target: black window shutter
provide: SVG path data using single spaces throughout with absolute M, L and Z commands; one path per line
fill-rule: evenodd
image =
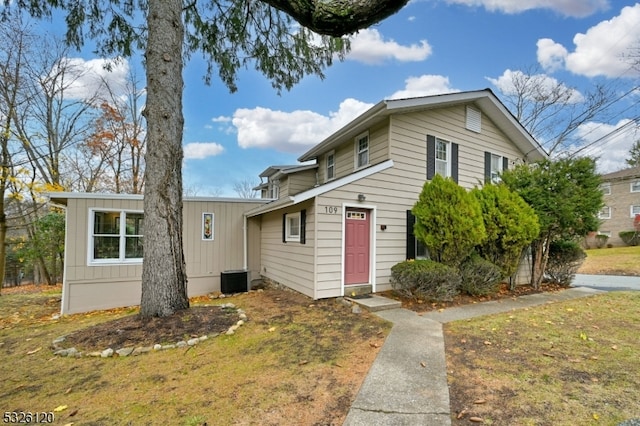
M 300 244 L 305 244 L 306 242 L 306 209 L 302 209 L 300 215 Z
M 286 243 L 286 214 L 283 214 L 282 219 L 282 242 L 285 243 Z
M 454 181 L 454 182 L 458 183 L 458 144 L 454 143 L 451 143 L 451 176 Z
M 414 234 L 415 217 L 412 213 L 411 210 L 407 210 L 406 213 L 406 259 L 415 259 L 416 253 L 416 242 Z
M 503 171 L 508 170 L 509 161 L 507 157 L 503 157 Z
M 484 156 L 484 171 L 485 181 L 484 179 L 485 184 L 487 184 L 491 183 L 491 162 L 492 154 L 489 152 L 485 151 Z
M 427 156 L 426 163 L 426 176 L 427 180 L 431 180 L 435 173 L 435 136 L 431 135 L 427 135 L 427 148 L 426 152 Z

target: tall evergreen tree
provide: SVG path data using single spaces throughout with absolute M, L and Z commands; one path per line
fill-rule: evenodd
M 629 157 L 625 160 L 627 164 L 631 167 L 639 167 L 640 165 L 640 139 L 637 139 L 630 149 L 629 153 Z
M 322 74 L 322 70 L 331 63 L 335 54 L 343 55 L 348 47 L 346 41 L 340 37 L 376 23 L 404 7 L 409 0 L 248 0 L 244 1 L 216 0 L 185 2 L 178 0 L 4 0 L 3 18 L 8 20 L 13 12 L 27 11 L 36 18 L 50 18 L 54 10 L 62 9 L 66 16 L 68 43 L 79 48 L 88 37 L 95 40 L 101 54 L 106 57 L 131 55 L 134 49 L 144 49 L 147 81 L 147 102 L 145 110 L 148 132 L 144 204 L 145 218 L 145 248 L 142 279 L 141 316 L 164 316 L 189 306 L 186 287 L 187 281 L 182 240 L 182 147 L 183 119 L 182 97 L 184 84 L 182 75 L 184 57 L 197 52 L 202 53 L 208 63 L 207 82 L 216 70 L 223 83 L 232 91 L 236 90 L 235 80 L 239 69 L 251 64 L 270 79 L 275 90 L 289 89 L 306 74 Z M 146 18 L 145 25 L 138 26 L 142 15 Z M 293 24 L 295 19 L 302 27 Z M 314 32 L 323 35 L 319 39 Z

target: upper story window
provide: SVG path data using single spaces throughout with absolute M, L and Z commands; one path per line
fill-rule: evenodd
M 144 218 L 142 212 L 118 210 L 90 210 L 90 236 L 88 260 L 90 264 L 129 263 L 141 263 L 143 256 L 143 228 Z
M 632 205 L 630 208 L 630 217 L 635 219 L 636 215 L 640 215 L 640 205 Z
M 439 138 L 433 135 L 427 135 L 426 164 L 426 176 L 427 180 L 431 180 L 436 173 L 446 177 L 452 178 L 454 182 L 458 183 L 458 156 L 459 148 L 458 144 Z
M 335 154 L 333 151 L 326 155 L 326 179 L 327 181 L 335 178 Z
M 600 185 L 600 190 L 602 191 L 603 195 L 610 195 L 611 193 L 611 184 L 609 183 L 604 183 Z
M 640 180 L 634 182 L 632 182 L 630 186 L 630 192 L 640 192 Z
M 268 187 L 267 194 L 267 198 L 270 198 L 275 199 L 279 198 L 279 180 L 274 180 L 276 181 L 270 181 Z
M 605 206 L 599 211 L 598 216 L 598 218 L 601 219 L 610 219 L 611 217 L 611 209 L 609 206 Z
M 451 168 L 450 167 L 450 143 L 447 141 L 437 138 L 436 137 L 435 144 L 435 172 L 445 177 L 449 177 Z
M 356 168 L 360 168 L 365 166 L 369 164 L 369 137 L 368 133 L 363 133 L 357 137 L 355 142 L 356 152 Z

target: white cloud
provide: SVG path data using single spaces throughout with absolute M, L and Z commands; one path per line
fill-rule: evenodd
M 542 68 L 548 72 L 553 72 L 564 68 L 565 63 L 568 53 L 566 49 L 560 44 L 553 41 L 552 39 L 544 38 L 537 41 L 537 59 Z
M 487 80 L 497 87 L 499 91 L 508 96 L 512 95 L 516 95 L 518 91 L 514 82 L 518 82 L 518 85 L 527 85 L 533 89 L 528 89 L 528 93 L 536 97 L 548 98 L 550 93 L 558 88 L 563 91 L 568 91 L 569 97 L 569 103 L 578 103 L 584 101 L 584 96 L 577 90 L 568 87 L 561 83 L 556 79 L 544 74 L 527 75 L 519 70 L 513 71 L 507 68 L 502 75 L 495 79 L 487 77 Z
M 618 16 L 601 22 L 587 30 L 585 34 L 579 33 L 575 35 L 573 40 L 575 47 L 574 52 L 568 52 L 566 48 L 550 39 L 541 39 L 538 43 L 538 60 L 545 69 L 549 65 L 557 67 L 563 63 L 566 69 L 576 74 L 590 77 L 597 76 L 603 76 L 616 78 L 624 75 L 632 77 L 638 75 L 638 71 L 631 69 L 630 63 L 624 59 L 637 48 L 640 37 L 640 3 L 633 6 L 624 7 Z
M 405 80 L 405 88 L 394 93 L 388 99 L 399 99 L 424 96 L 436 95 L 446 93 L 458 92 L 460 90 L 451 87 L 448 77 L 437 75 L 424 75 L 417 77 L 410 77 Z
M 490 11 L 511 14 L 521 13 L 529 10 L 540 9 L 548 9 L 566 16 L 577 17 L 584 17 L 592 14 L 598 11 L 608 9 L 609 5 L 609 0 L 445 0 L 449 3 L 462 4 L 467 6 L 482 7 Z
M 315 145 L 371 107 L 373 105 L 349 98 L 341 103 L 337 112 L 332 112 L 327 116 L 308 110 L 299 110 L 291 112 L 278 111 L 260 107 L 236 110 L 233 117 L 233 125 L 237 128 L 239 146 L 243 148 L 270 148 L 289 153 L 300 153 Z
M 231 117 L 223 116 L 219 116 L 211 119 L 212 122 L 221 123 L 228 123 L 232 121 L 232 119 Z
M 129 62 L 125 59 L 113 60 L 99 59 L 85 60 L 81 58 L 65 58 L 61 64 L 55 69 L 51 71 L 50 76 L 54 75 L 57 72 L 63 67 L 64 74 L 64 81 L 58 81 L 59 84 L 63 84 L 65 96 L 69 99 L 89 100 L 97 96 L 99 99 L 110 100 L 111 97 L 107 87 L 109 87 L 112 93 L 117 97 L 125 93 L 129 72 Z
M 628 167 L 625 161 L 629 156 L 629 152 L 633 144 L 638 138 L 640 134 L 640 126 L 637 124 L 633 125 L 629 119 L 623 119 L 615 124 L 611 124 L 592 122 L 587 123 L 579 127 L 576 131 L 576 136 L 583 142 L 579 145 L 572 148 L 574 152 L 582 147 L 586 147 L 579 154 L 597 158 L 597 168 L 600 173 L 608 173 L 624 169 Z M 594 145 L 586 146 L 593 143 Z
M 217 143 L 211 142 L 192 142 L 194 143 L 189 143 L 184 146 L 184 156 L 185 160 L 190 159 L 203 159 L 221 154 L 224 150 L 223 146 Z
M 363 29 L 351 38 L 351 49 L 346 58 L 364 63 L 370 65 L 380 64 L 388 60 L 394 60 L 402 62 L 415 62 L 422 61 L 431 55 L 432 51 L 431 47 L 426 40 L 421 40 L 418 44 L 402 45 L 393 40 L 385 40 L 379 32 L 375 29 Z

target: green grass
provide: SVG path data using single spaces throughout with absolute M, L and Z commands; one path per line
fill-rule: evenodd
M 528 309 L 447 324 L 445 330 L 449 376 L 452 399 L 457 403 L 452 409 L 455 414 L 467 409 L 464 421 L 470 416 L 478 416 L 484 419 L 486 424 L 531 425 L 613 425 L 630 418 L 640 418 L 640 401 L 637 396 L 640 386 L 640 292 L 616 292 Z M 478 399 L 486 400 L 485 404 L 473 404 Z
M 584 274 L 601 274 L 624 275 L 631 275 L 640 276 L 640 246 L 630 246 L 626 247 L 616 247 L 610 248 L 590 249 L 586 251 L 587 257 L 585 261 L 578 272 Z

